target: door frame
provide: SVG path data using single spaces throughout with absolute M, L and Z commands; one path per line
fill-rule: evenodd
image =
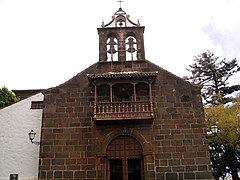
M 110 175 L 111 170 L 110 161 L 116 159 L 121 159 L 122 161 L 122 166 L 123 180 L 128 180 L 128 173 L 129 175 L 128 166 L 128 160 L 131 159 L 140 159 L 141 173 L 141 180 L 145 179 L 144 178 L 143 153 L 143 149 L 139 141 L 133 137 L 128 135 L 121 135 L 112 139 L 112 141 L 108 144 L 107 151 L 107 168 L 106 166 L 107 174 L 107 180 L 109 180 L 111 179 Z

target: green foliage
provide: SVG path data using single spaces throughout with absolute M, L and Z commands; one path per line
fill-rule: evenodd
M 18 101 L 19 100 L 17 96 L 11 91 L 9 91 L 7 87 L 2 87 L 0 90 L 0 109 L 8 106 Z
M 240 142 L 240 118 L 238 115 L 240 112 L 240 108 L 238 103 L 230 107 L 226 108 L 225 108 L 223 104 L 221 104 L 217 106 L 213 106 L 206 108 L 205 109 L 205 114 L 207 126 L 209 128 L 214 125 L 217 125 L 219 130 L 217 139 L 214 137 L 210 139 L 214 141 L 218 144 L 222 144 L 223 142 L 229 146 L 235 148 Z
M 203 86 L 202 91 L 202 95 L 204 99 L 208 102 L 212 103 L 216 103 L 215 102 L 212 98 L 220 93 L 223 97 L 230 92 L 232 92 L 240 89 L 239 85 L 232 86 L 228 86 L 227 80 L 235 73 L 239 71 L 240 71 L 240 68 L 238 64 L 236 59 L 234 59 L 230 61 L 226 61 L 226 59 L 220 60 L 219 57 L 215 57 L 213 53 L 209 51 L 207 51 L 194 57 L 194 63 L 187 68 L 187 69 L 191 74 L 187 79 L 196 84 Z M 210 97 L 210 102 L 209 100 Z
M 224 177 L 227 173 L 231 173 L 233 179 L 238 179 L 237 173 L 240 168 L 240 115 L 240 98 L 236 98 L 233 103 L 233 105 L 229 107 L 225 107 L 221 104 L 217 106 L 212 105 L 212 106 L 205 108 L 206 122 L 209 131 L 213 125 L 217 125 L 219 130 L 216 134 L 211 134 L 208 136 L 210 153 L 211 160 L 212 164 L 213 172 L 215 179 L 219 179 L 219 177 Z

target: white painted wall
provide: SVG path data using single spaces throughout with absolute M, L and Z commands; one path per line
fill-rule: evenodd
M 31 101 L 43 101 L 43 93 L 39 93 L 35 95 L 0 110 L 0 180 L 10 180 L 10 174 L 18 174 L 18 180 L 36 180 L 38 176 L 39 150 L 39 145 L 35 145 L 31 143 L 28 137 L 28 133 L 33 129 L 37 133 L 35 140 L 38 141 L 40 140 L 41 125 L 42 119 L 42 109 L 30 109 L 31 105 Z

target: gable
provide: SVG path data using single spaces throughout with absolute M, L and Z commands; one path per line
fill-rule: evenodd
M 178 90 L 179 91 L 186 91 L 184 90 L 200 92 L 201 87 L 200 87 L 189 82 L 175 75 L 153 63 L 149 61 L 145 60 L 146 61 L 138 61 L 112 62 L 114 63 L 108 62 L 99 62 L 92 65 L 85 69 L 75 76 L 64 83 L 56 87 L 48 89 L 44 94 L 48 94 L 50 92 L 55 92 L 55 93 L 59 91 L 59 89 L 64 90 L 62 89 L 77 88 L 84 88 L 90 85 L 87 76 L 87 74 L 102 74 L 114 72 L 117 73 L 124 72 L 122 73 L 129 72 L 158 72 L 157 79 L 156 77 L 156 82 L 162 84 L 162 87 L 166 86 L 171 86 L 174 91 Z

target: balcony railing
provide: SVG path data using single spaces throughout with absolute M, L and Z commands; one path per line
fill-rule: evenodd
M 148 101 L 146 102 L 138 102 L 127 101 L 123 102 L 98 102 L 95 104 L 94 111 L 94 116 L 95 120 L 115 120 L 134 119 L 152 119 L 154 115 L 153 112 L 153 107 L 152 103 Z

